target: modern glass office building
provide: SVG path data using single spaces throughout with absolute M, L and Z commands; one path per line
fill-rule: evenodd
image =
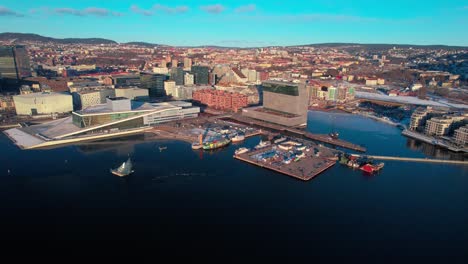
M 3 78 L 19 80 L 19 79 L 31 76 L 31 71 L 29 57 L 26 48 L 23 46 L 0 46 L 0 73 Z
M 168 80 L 168 76 L 163 74 L 141 73 L 140 78 L 141 84 L 141 88 L 148 89 L 150 98 L 151 97 L 161 97 L 165 95 L 164 82 L 164 81 Z
M 208 85 L 209 83 L 209 68 L 205 66 L 192 66 L 191 68 L 191 72 L 194 76 L 194 80 L 195 84 L 200 85 Z

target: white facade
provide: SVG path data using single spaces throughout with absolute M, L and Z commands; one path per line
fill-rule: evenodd
M 184 76 L 184 84 L 187 85 L 194 85 L 194 75 L 192 74 L 186 73 Z
M 153 67 L 153 73 L 160 74 L 167 74 L 169 73 L 169 69 L 166 67 Z
M 68 94 L 56 93 L 33 93 L 31 94 L 14 96 L 13 98 L 17 115 L 47 114 L 58 113 L 64 113 L 73 111 L 73 103 L 72 96 Z
M 165 81 L 164 84 L 164 88 L 166 92 L 166 95 L 170 95 L 174 96 L 175 94 L 176 82 L 174 81 Z

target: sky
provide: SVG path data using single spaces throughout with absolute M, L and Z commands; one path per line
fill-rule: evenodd
M 377 0 L 233 0 L 166 0 L 162 1 L 144 0 L 81 0 L 77 1 L 63 0 L 0 0 L 0 32 L 10 32 L 33 33 L 57 38 L 78 37 L 96 37 L 112 39 L 119 42 L 140 41 L 161 44 L 183 46 L 212 45 L 246 47 L 300 45 L 305 44 L 338 42 L 357 43 L 420 44 L 438 44 L 468 46 L 468 0 L 393 0 L 389 1 Z

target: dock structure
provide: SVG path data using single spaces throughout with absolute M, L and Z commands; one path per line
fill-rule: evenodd
M 298 161 L 294 161 L 289 164 L 265 162 L 266 161 L 257 160 L 252 157 L 258 154 L 264 152 L 268 152 L 271 148 L 256 150 L 245 153 L 238 155 L 234 155 L 234 158 L 250 164 L 274 171 L 303 181 L 308 181 L 313 179 L 336 164 L 336 161 L 326 157 L 315 157 L 312 155 L 308 155 L 300 160 Z
M 431 159 L 425 158 L 417 158 L 401 157 L 383 156 L 363 155 L 352 154 L 352 156 L 361 157 L 365 157 L 377 160 L 381 160 L 402 161 L 415 162 L 432 163 L 451 164 L 464 165 L 468 165 L 468 161 L 452 160 Z
M 333 138 L 328 135 L 322 134 L 315 134 L 294 128 L 289 128 L 249 118 L 237 115 L 232 115 L 229 119 L 248 125 L 261 127 L 272 130 L 282 132 L 287 132 L 292 134 L 295 136 L 301 136 L 305 138 L 328 144 L 335 146 L 340 147 L 360 152 L 366 152 L 367 150 L 365 147 L 342 140 Z

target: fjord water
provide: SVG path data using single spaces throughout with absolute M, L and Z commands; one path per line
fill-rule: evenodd
M 235 149 L 243 145 L 252 146 L 258 143 L 259 137 L 248 139 L 244 144 L 234 145 L 212 152 L 192 151 L 189 143 L 172 141 L 141 141 L 141 136 L 95 144 L 68 146 L 47 150 L 21 151 L 2 135 L 0 139 L 0 179 L 1 239 L 22 240 L 113 241 L 130 240 L 148 247 L 173 251 L 240 254 L 249 253 L 302 256 L 309 255 L 377 256 L 386 255 L 421 256 L 450 256 L 467 257 L 468 243 L 468 166 L 387 161 L 382 173 L 372 176 L 337 165 L 310 182 L 302 182 L 283 175 L 246 164 L 232 158 Z M 333 127 L 340 133 L 340 137 L 366 146 L 370 154 L 397 156 L 464 159 L 463 155 L 453 154 L 403 137 L 397 128 L 358 116 L 317 112 L 309 112 L 308 130 L 317 133 L 329 133 Z M 127 159 L 129 153 L 134 163 L 135 173 L 125 178 L 115 177 L 108 171 Z M 167 150 L 160 151 L 158 146 L 167 146 Z

